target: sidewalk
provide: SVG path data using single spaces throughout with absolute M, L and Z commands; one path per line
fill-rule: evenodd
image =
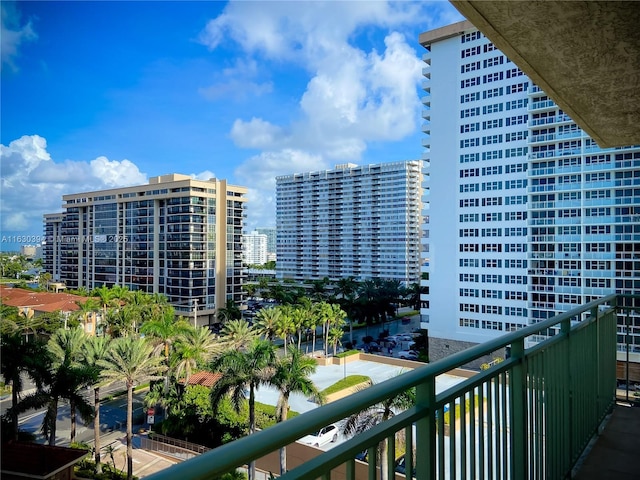
M 139 448 L 140 441 L 137 435 L 134 435 L 132 440 L 133 446 L 133 475 L 142 478 L 165 469 L 175 464 L 179 460 L 172 460 L 149 451 Z M 102 463 L 111 463 L 112 461 L 109 455 L 105 453 L 104 447 L 111 445 L 114 447 L 113 460 L 117 469 L 126 472 L 127 467 L 126 450 L 126 434 L 121 431 L 115 431 L 102 435 L 100 440 L 102 449 L 101 458 Z M 93 445 L 93 441 L 88 443 Z

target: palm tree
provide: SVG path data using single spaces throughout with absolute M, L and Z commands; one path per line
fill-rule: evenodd
M 194 370 L 209 363 L 215 354 L 221 353 L 222 349 L 222 342 L 206 327 L 199 327 L 190 329 L 178 337 L 174 347 L 173 360 L 172 364 L 174 369 L 175 377 L 179 379 L 184 372 L 185 378 L 185 385 L 188 384 L 189 378 Z
M 96 468 L 96 473 L 100 474 L 102 471 L 101 467 L 100 446 L 100 380 L 101 374 L 98 362 L 106 358 L 110 348 L 111 340 L 107 337 L 94 337 L 89 338 L 84 345 L 84 363 L 88 366 L 94 369 L 95 380 L 93 385 L 94 397 L 94 452 Z
M 93 298 L 90 298 L 83 302 L 79 301 L 74 302 L 80 307 L 79 311 L 83 321 L 83 328 L 86 328 L 86 324 L 87 324 L 92 313 L 99 309 L 100 306 L 97 300 Z
M 133 472 L 132 445 L 132 422 L 133 400 L 133 389 L 136 384 L 143 381 L 161 378 L 161 374 L 167 368 L 163 363 L 163 358 L 157 354 L 159 349 L 143 338 L 123 337 L 115 340 L 105 359 L 99 360 L 96 364 L 103 369 L 102 374 L 105 380 L 125 382 L 127 390 L 127 425 L 126 429 L 127 449 L 127 479 L 131 480 Z
M 267 308 L 263 308 L 257 313 L 256 317 L 255 328 L 258 334 L 263 335 L 266 340 L 272 341 L 276 334 L 277 323 L 281 313 L 280 309 L 276 307 L 271 307 Z
M 301 393 L 307 396 L 311 396 L 317 399 L 319 403 L 323 403 L 322 394 L 308 377 L 316 371 L 317 365 L 314 359 L 303 355 L 301 351 L 290 344 L 288 355 L 278 360 L 276 364 L 273 376 L 269 382 L 278 389 L 280 393 L 276 409 L 277 422 L 281 422 L 287 419 L 289 408 L 289 398 L 291 393 Z M 286 473 L 286 447 L 280 448 L 280 475 Z
M 295 327 L 292 316 L 293 308 L 291 305 L 279 306 L 280 314 L 276 321 L 275 330 L 275 334 L 283 340 L 283 346 L 285 350 L 285 356 L 287 353 L 287 343 L 289 336 L 295 332 Z
M 360 434 L 378 424 L 386 421 L 391 418 L 398 412 L 409 408 L 415 404 L 415 389 L 411 389 L 401 393 L 394 397 L 386 399 L 382 402 L 378 404 L 372 405 L 365 409 L 348 417 L 342 428 L 345 436 L 354 436 Z M 383 439 L 378 446 L 378 455 L 380 462 L 380 466 L 381 480 L 388 480 L 388 463 L 387 452 L 388 446 L 387 439 Z
M 81 327 L 69 330 L 61 329 L 55 332 L 49 341 L 47 346 L 53 357 L 52 367 L 56 369 L 55 376 L 58 386 L 60 397 L 68 399 L 70 404 L 70 419 L 71 423 L 70 442 L 74 443 L 76 432 L 76 409 L 80 412 L 82 417 L 85 422 L 91 419 L 93 415 L 93 410 L 85 398 L 78 392 L 83 388 L 92 384 L 95 379 L 95 369 L 82 363 L 84 345 L 88 338 Z M 55 442 L 55 426 L 57 414 L 57 401 L 56 399 L 55 414 L 52 420 L 53 432 L 51 439 Z
M 38 388 L 42 388 L 39 372 L 43 371 L 50 362 L 49 354 L 42 342 L 37 340 L 26 342 L 19 331 L 3 332 L 0 338 L 0 346 L 2 353 L 0 357 L 0 373 L 7 384 L 11 384 L 12 390 L 12 405 L 8 412 L 11 422 L 14 439 L 18 440 L 19 429 L 18 424 L 18 404 L 23 385 L 23 372 L 35 380 Z M 6 320 L 3 316 L 3 326 Z
M 113 292 L 109 288 L 105 286 L 100 287 L 95 289 L 91 292 L 92 296 L 97 297 L 102 308 L 102 322 L 107 322 L 107 308 L 113 305 L 114 296 Z
M 52 447 L 56 443 L 56 424 L 60 399 L 68 399 L 70 404 L 71 432 L 71 441 L 75 441 L 75 429 L 76 409 L 86 423 L 91 421 L 93 410 L 91 406 L 79 392 L 93 383 L 93 370 L 80 363 L 82 345 L 86 338 L 81 328 L 68 330 L 60 329 L 54 333 L 47 344 L 50 362 L 42 372 L 42 385 L 36 392 L 25 397 L 18 407 L 19 412 L 46 407 L 46 412 L 43 420 L 42 431 Z
M 249 433 L 253 434 L 255 430 L 255 390 L 259 385 L 267 384 L 272 376 L 276 357 L 273 345 L 268 341 L 255 338 L 245 350 L 233 349 L 226 351 L 212 362 L 212 368 L 213 372 L 224 372 L 223 377 L 216 382 L 212 388 L 211 395 L 213 411 L 217 412 L 220 400 L 230 394 L 231 402 L 237 412 L 245 400 L 245 389 L 249 389 Z M 249 463 L 249 480 L 253 480 L 255 476 L 255 461 Z
M 256 336 L 256 331 L 244 320 L 230 320 L 224 324 L 221 334 L 227 346 L 232 349 L 240 349 L 245 347 L 251 343 Z
M 145 322 L 140 329 L 140 333 L 148 336 L 157 341 L 162 345 L 167 367 L 169 366 L 169 356 L 172 343 L 178 336 L 187 332 L 192 327 L 182 318 L 176 320 L 173 309 L 166 311 L 159 316 Z

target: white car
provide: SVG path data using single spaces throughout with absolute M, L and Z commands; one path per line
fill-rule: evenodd
M 416 351 L 410 350 L 403 350 L 401 351 L 400 351 L 396 354 L 397 358 L 409 360 L 418 360 L 418 354 Z
M 301 439 L 301 442 L 310 445 L 317 447 L 321 446 L 328 443 L 333 443 L 337 441 L 339 431 L 336 425 L 332 424 L 322 428 L 318 431 L 306 436 Z

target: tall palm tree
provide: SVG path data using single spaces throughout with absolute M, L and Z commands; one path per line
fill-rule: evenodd
M 255 338 L 257 333 L 255 329 L 250 326 L 245 320 L 230 320 L 224 324 L 221 334 L 226 345 L 232 349 L 242 349 L 251 343 Z
M 287 343 L 290 337 L 295 331 L 295 327 L 293 319 L 293 306 L 289 305 L 286 305 L 278 307 L 281 313 L 276 321 L 275 330 L 275 334 L 283 340 L 283 344 L 285 355 L 287 354 Z
M 127 390 L 127 425 L 126 429 L 127 449 L 127 479 L 131 480 L 133 472 L 132 447 L 132 422 L 133 400 L 133 389 L 135 385 L 143 381 L 161 378 L 161 374 L 167 368 L 163 363 L 163 359 L 159 354 L 159 350 L 143 338 L 123 337 L 115 340 L 105 359 L 99 360 L 96 364 L 103 369 L 102 374 L 105 380 L 125 382 Z
M 70 435 L 70 442 L 74 443 L 76 432 L 76 410 L 78 410 L 85 421 L 90 420 L 94 412 L 84 397 L 78 393 L 81 389 L 92 384 L 95 378 L 95 370 L 87 365 L 82 363 L 84 351 L 84 345 L 88 339 L 82 328 L 69 329 L 71 330 L 61 329 L 55 332 L 48 342 L 47 346 L 53 357 L 52 365 L 55 370 L 55 376 L 61 398 L 69 399 L 71 424 Z M 51 439 L 55 441 L 55 426 L 57 414 L 57 403 L 55 415 L 52 421 L 54 431 Z
M 261 308 L 256 315 L 255 330 L 267 340 L 272 341 L 276 334 L 276 326 L 281 313 L 280 309 L 276 307 L 270 307 L 268 308 Z
M 372 405 L 365 409 L 348 417 L 342 428 L 344 435 L 350 437 L 362 433 L 376 425 L 384 422 L 393 417 L 397 413 L 407 409 L 415 404 L 415 389 L 411 389 L 401 393 L 395 397 L 389 398 L 378 404 Z M 383 439 L 378 446 L 378 455 L 380 462 L 380 468 L 381 480 L 388 480 L 388 461 L 387 454 L 388 446 L 387 439 Z
M 74 302 L 80 307 L 79 313 L 83 321 L 83 328 L 86 329 L 86 325 L 90 318 L 91 314 L 100 308 L 99 302 L 93 298 L 88 298 L 85 302 L 79 301 Z
M 113 305 L 114 295 L 110 288 L 104 285 L 94 289 L 91 293 L 92 296 L 98 298 L 102 309 L 102 322 L 107 322 L 107 311 L 109 307 Z
M 275 349 L 269 341 L 255 338 L 246 349 L 232 349 L 226 351 L 212 362 L 212 371 L 217 372 L 224 372 L 223 377 L 216 382 L 212 388 L 211 395 L 213 411 L 217 411 L 221 399 L 229 394 L 233 405 L 237 412 L 245 400 L 245 391 L 248 387 L 249 393 L 248 403 L 249 411 L 249 433 L 253 434 L 255 430 L 255 391 L 259 385 L 267 384 L 273 374 L 273 369 L 276 359 Z M 249 463 L 249 480 L 255 480 L 255 461 Z
M 185 384 L 188 384 L 189 377 L 196 368 L 205 366 L 212 360 L 213 356 L 222 352 L 222 342 L 206 327 L 198 327 L 190 329 L 178 337 L 174 347 L 173 359 L 172 364 L 175 376 L 179 380 L 184 373 L 185 379 Z
M 289 408 L 289 398 L 292 393 L 301 393 L 309 397 L 312 396 L 317 399 L 319 403 L 323 403 L 322 395 L 309 377 L 316 371 L 317 365 L 314 359 L 303 355 L 301 351 L 290 344 L 288 355 L 278 360 L 275 366 L 275 370 L 273 376 L 270 380 L 271 385 L 275 386 L 280 391 L 276 411 L 277 421 L 280 422 L 287 420 Z M 286 473 L 286 447 L 280 448 L 280 475 Z
M 86 423 L 91 421 L 93 410 L 91 406 L 79 392 L 92 383 L 93 377 L 92 370 L 81 364 L 81 349 L 86 337 L 80 328 L 68 330 L 62 328 L 54 333 L 47 344 L 50 361 L 49 365 L 41 372 L 42 378 L 41 388 L 24 398 L 18 405 L 19 412 L 46 407 L 46 412 L 43 420 L 42 431 L 51 446 L 55 445 L 56 439 L 56 427 L 59 403 L 60 399 L 67 399 L 70 404 L 71 432 L 71 442 L 75 441 L 76 410 Z
M 101 467 L 100 444 L 100 400 L 101 374 L 98 362 L 106 358 L 110 349 L 111 341 L 108 337 L 94 337 L 89 338 L 84 345 L 84 358 L 83 362 L 88 366 L 93 369 L 94 379 L 93 389 L 94 395 L 94 456 L 96 467 L 96 473 L 100 474 L 102 471 Z
M 12 404 L 7 413 L 11 421 L 13 435 L 15 440 L 18 440 L 19 429 L 18 424 L 18 405 L 23 385 L 23 373 L 35 380 L 38 388 L 42 388 L 40 371 L 42 373 L 50 362 L 49 354 L 43 342 L 36 340 L 26 343 L 19 330 L 11 332 L 3 332 L 0 338 L 0 348 L 2 352 L 0 356 L 0 372 L 6 383 L 12 386 Z M 6 318 L 2 318 L 3 326 Z

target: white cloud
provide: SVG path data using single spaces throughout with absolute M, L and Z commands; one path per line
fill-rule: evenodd
M 46 140 L 38 135 L 24 136 L 6 146 L 0 144 L 0 159 L 2 195 L 0 230 L 5 234 L 11 232 L 16 235 L 42 235 L 42 214 L 61 211 L 62 195 L 146 183 L 147 179 L 146 175 L 140 172 L 137 166 L 129 160 L 110 160 L 102 156 L 89 161 L 77 161 L 67 160 L 60 162 L 55 162 L 47 151 Z
M 425 15 L 427 7 L 433 12 L 440 8 L 438 2 L 431 4 L 407 2 L 230 2 L 220 16 L 209 22 L 199 40 L 212 50 L 227 42 L 239 44 L 248 57 L 238 64 L 247 78 L 254 74 L 255 58 L 265 57 L 280 65 L 294 63 L 310 73 L 306 89 L 299 99 L 300 110 L 292 116 L 288 124 L 276 124 L 267 118 L 236 119 L 229 134 L 237 146 L 268 151 L 283 149 L 301 150 L 339 161 L 359 161 L 367 149 L 367 142 L 396 141 L 414 133 L 421 121 L 418 89 L 423 65 L 414 47 L 417 39 L 408 39 L 398 31 L 422 25 L 427 29 L 431 19 Z M 366 29 L 387 32 L 382 51 L 378 52 L 370 43 L 355 40 Z
M 252 97 L 258 97 L 273 91 L 273 83 L 270 81 L 251 80 L 260 76 L 256 60 L 250 59 L 237 59 L 234 66 L 229 68 L 224 69 L 218 74 L 214 75 L 213 84 L 207 87 L 200 88 L 199 92 L 204 98 L 214 101 L 220 99 L 227 100 L 231 98 L 238 100 L 242 100 Z
M 247 209 L 250 213 L 245 231 L 249 231 L 259 226 L 270 225 L 275 225 L 275 216 L 276 176 L 309 171 L 325 170 L 330 167 L 322 157 L 291 149 L 285 149 L 275 152 L 265 152 L 250 158 L 235 170 L 235 177 L 239 184 L 249 187 Z
M 30 22 L 21 25 L 18 13 L 11 3 L 3 2 L 0 6 L 0 69 L 7 67 L 14 71 L 18 70 L 15 61 L 19 54 L 19 48 L 24 42 L 33 41 L 38 37 Z

